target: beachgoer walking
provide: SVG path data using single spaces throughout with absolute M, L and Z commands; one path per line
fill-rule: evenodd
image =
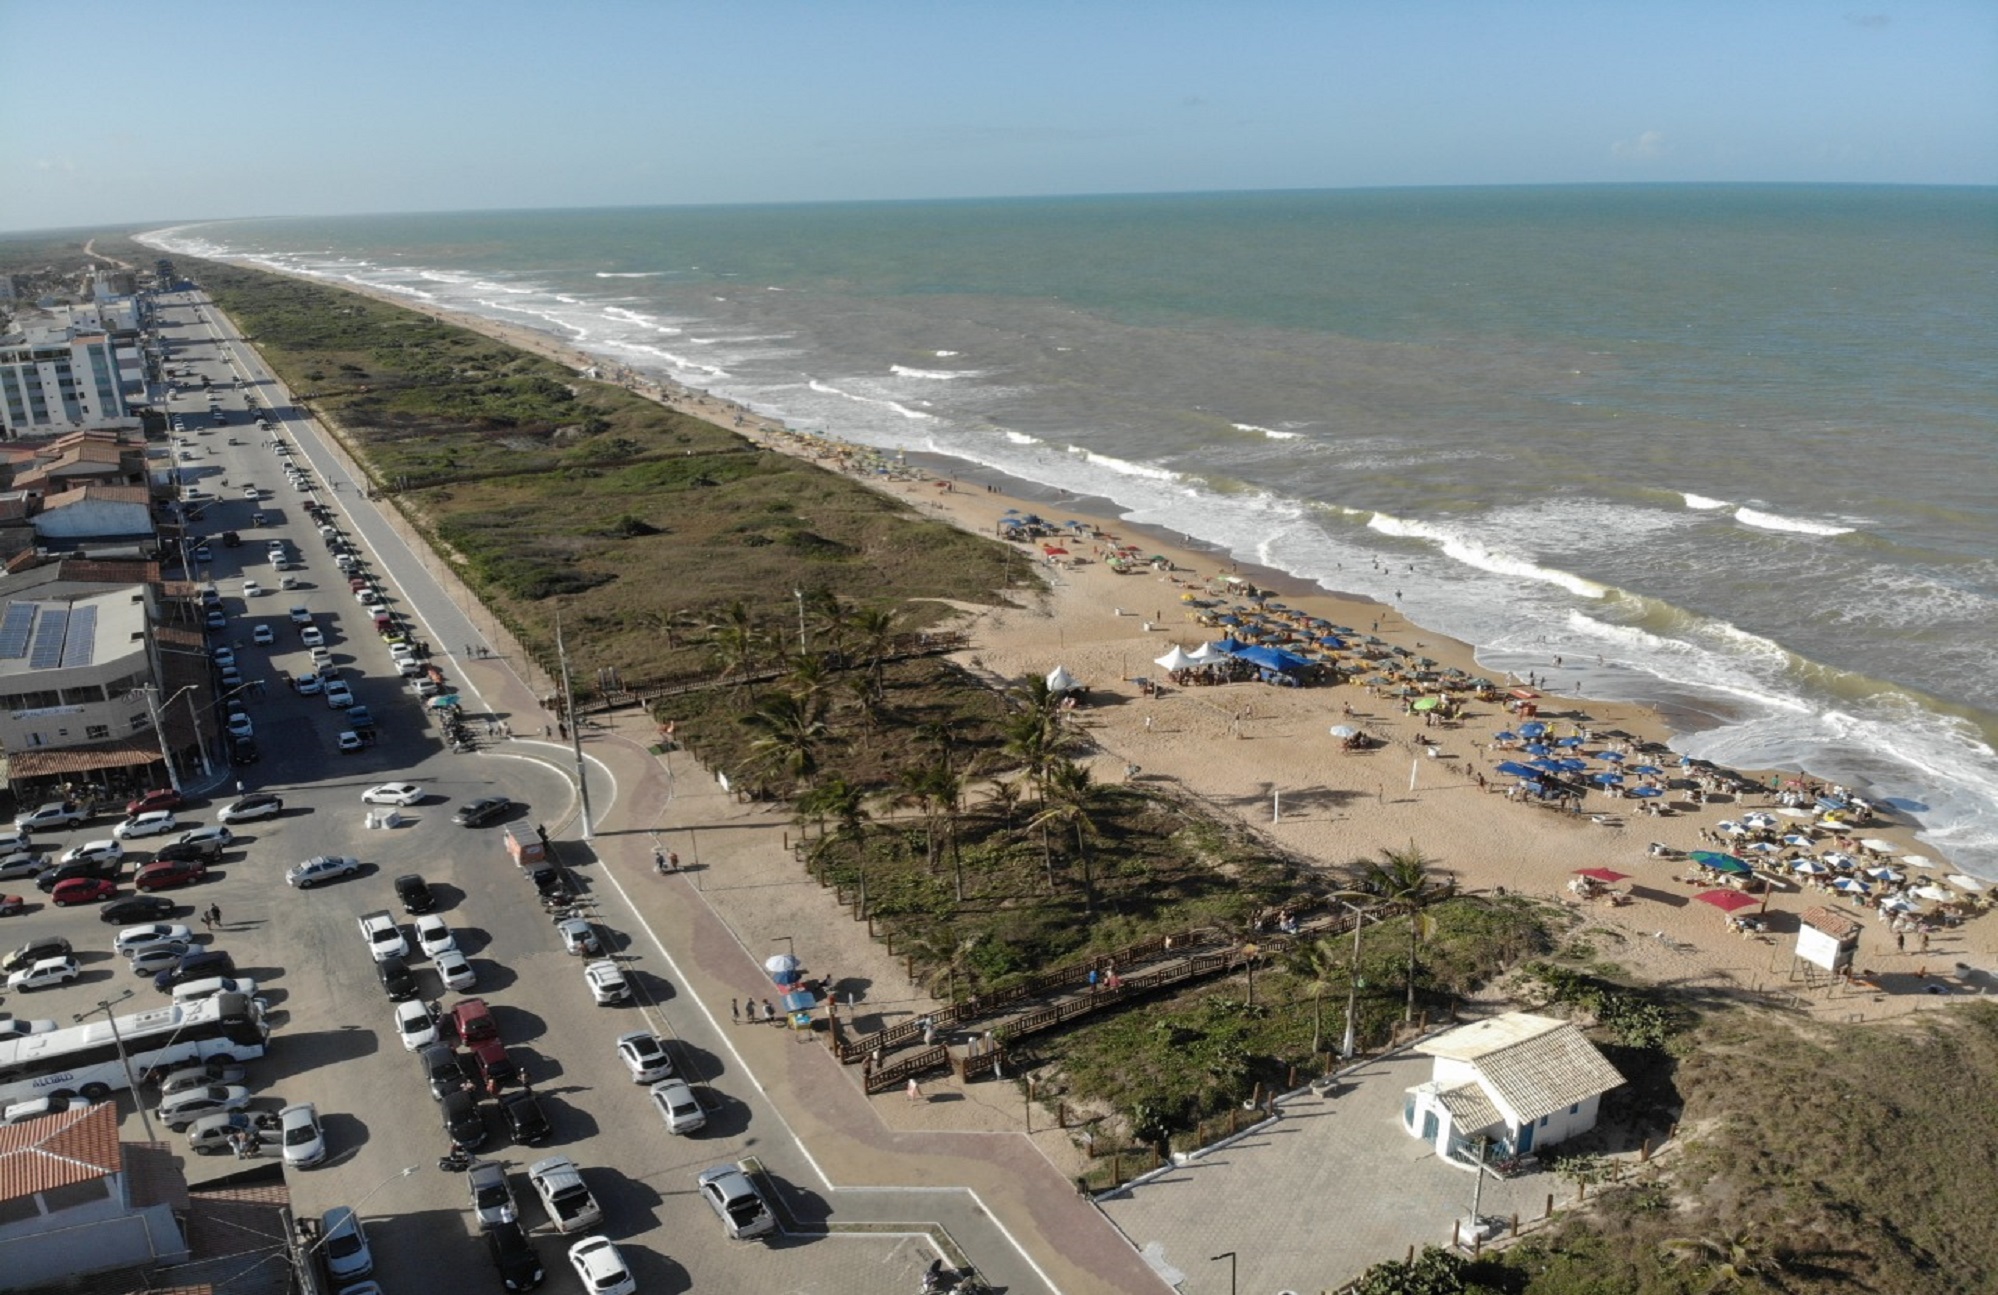
M 774 1023 L 778 1017 L 775 1009 L 771 1002 L 767 998 L 762 1001 L 763 1017 L 765 1023 Z
M 917 1080 L 912 1076 L 908 1081 L 906 1088 L 907 1097 L 912 1103 L 926 1101 L 925 1096 Z
M 219 928 L 222 923 L 222 911 L 218 904 L 211 903 L 207 915 L 214 926 Z

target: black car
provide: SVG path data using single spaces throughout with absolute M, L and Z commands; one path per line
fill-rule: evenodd
M 35 884 L 43 893 L 51 892 L 60 882 L 76 878 L 94 878 L 117 882 L 121 875 L 121 859 L 104 860 L 83 860 L 46 870 L 36 878 Z
M 416 874 L 406 874 L 395 879 L 394 887 L 405 911 L 412 915 L 430 912 L 435 906 L 435 897 L 424 878 Z
M 445 1095 L 440 1104 L 441 1119 L 448 1138 L 459 1146 L 469 1150 L 476 1150 L 485 1140 L 487 1132 L 476 1096 L 472 1092 L 460 1090 Z
M 176 841 L 161 847 L 154 855 L 154 862 L 208 862 L 220 857 L 225 847 L 220 838 L 204 838 L 190 842 Z
M 506 796 L 490 796 L 476 799 L 466 803 L 454 814 L 453 822 L 464 827 L 478 827 L 490 823 L 508 811 L 514 803 Z
M 175 900 L 160 895 L 140 895 L 117 900 L 103 906 L 99 911 L 100 920 L 107 924 L 130 925 L 159 920 L 173 914 L 179 906 Z
M 539 1286 L 544 1279 L 544 1271 L 538 1256 L 521 1225 L 516 1221 L 497 1225 L 488 1229 L 484 1233 L 492 1263 L 506 1291 L 529 1291 Z
M 393 1001 L 402 1001 L 416 996 L 418 989 L 416 978 L 403 958 L 392 956 L 376 963 L 379 980 L 387 995 Z
M 575 896 L 577 891 L 567 872 L 556 864 L 542 863 L 525 869 L 528 878 L 543 897 L 564 898 Z
M 240 533 L 233 531 L 226 531 L 221 533 L 221 540 L 224 546 L 228 548 L 240 547 L 241 542 Z
M 552 1128 L 535 1095 L 530 1091 L 509 1091 L 500 1098 L 499 1106 L 513 1141 L 523 1145 L 534 1145 L 548 1140 L 552 1135 Z
M 232 737 L 230 744 L 230 757 L 232 765 L 243 766 L 254 765 L 260 761 L 261 757 L 260 749 L 254 739 L 237 737 Z
M 35 939 L 0 958 L 0 972 L 9 973 L 26 968 L 43 959 L 67 956 L 73 952 L 71 943 L 67 938 L 50 936 Z
M 432 1042 L 417 1049 L 416 1054 L 434 1100 L 441 1101 L 450 1093 L 462 1090 L 469 1081 L 460 1054 L 446 1042 Z
M 232 956 L 224 950 L 206 949 L 184 955 L 174 967 L 159 973 L 154 980 L 155 988 L 164 992 L 189 981 L 214 977 L 233 976 L 235 969 Z

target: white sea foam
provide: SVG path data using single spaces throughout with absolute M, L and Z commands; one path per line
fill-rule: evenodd
M 1301 433 L 1292 431 L 1284 431 L 1251 424 L 1237 422 L 1230 425 L 1235 429 L 1243 432 L 1260 434 L 1269 439 L 1276 440 L 1288 440 L 1300 438 Z
M 962 378 L 969 378 L 981 376 L 980 372 L 975 370 L 927 370 L 895 364 L 890 366 L 890 371 L 897 376 L 930 380 L 945 381 Z
M 1793 518 L 1750 508 L 1744 505 L 1735 511 L 1735 519 L 1745 525 L 1767 530 L 1831 537 L 1854 533 L 1856 528 L 1818 521 Z
M 1009 430 L 1004 433 L 1008 441 L 1017 445 L 1030 445 L 1043 443 L 1041 439 L 1018 431 Z
M 595 277 L 603 279 L 638 279 L 663 276 L 671 272 L 663 271 L 633 272 L 597 272 Z
M 939 349 L 932 352 L 936 358 L 950 358 L 958 356 L 962 353 L 954 350 L 947 350 Z
M 830 395 L 859 403 L 888 409 L 907 419 L 921 421 L 934 420 L 935 415 L 911 408 L 893 400 L 867 396 L 848 391 L 813 378 L 807 384 L 810 389 L 821 394 Z
M 1099 453 L 1082 446 L 1071 444 L 1065 447 L 1068 453 L 1081 457 L 1088 462 L 1124 476 L 1141 477 L 1163 481 L 1181 481 L 1180 474 L 1159 466 L 1132 462 Z
M 1606 587 L 1569 572 L 1543 567 L 1530 560 L 1503 551 L 1464 533 L 1436 523 L 1399 518 L 1377 511 L 1369 520 L 1368 527 L 1383 534 L 1427 541 L 1458 562 L 1483 571 L 1555 585 L 1581 597 L 1595 599 L 1604 598 L 1609 591 Z
M 1728 508 L 1733 506 L 1727 501 L 1708 497 L 1688 492 L 1682 492 L 1683 498 L 1687 507 L 1695 510 L 1708 511 Z

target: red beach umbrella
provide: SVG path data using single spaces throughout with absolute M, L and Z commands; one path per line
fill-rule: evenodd
M 1729 890 L 1714 890 L 1701 893 L 1693 898 L 1699 901 L 1708 903 L 1724 911 L 1730 913 L 1746 907 L 1754 906 L 1760 902 L 1754 897 L 1741 892 Z
M 1626 879 L 1629 874 L 1624 874 L 1605 867 L 1576 870 L 1576 875 L 1590 878 L 1604 883 L 1611 884 Z

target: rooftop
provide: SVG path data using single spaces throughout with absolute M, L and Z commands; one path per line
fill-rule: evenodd
M 110 592 L 61 600 L 8 600 L 0 612 L 0 677 L 24 675 L 39 671 L 93 666 L 100 663 L 100 643 L 105 661 L 129 653 L 142 638 L 146 625 L 146 606 L 133 587 L 121 587 Z
M 0 1126 L 0 1200 L 9 1200 L 118 1173 L 123 1169 L 122 1147 L 119 1141 L 117 1106 L 111 1102 L 70 1110 L 9 1126 Z
M 1469 1064 L 1489 1091 L 1522 1119 L 1537 1118 L 1623 1085 L 1625 1079 L 1570 1022 L 1524 1013 L 1511 1013 L 1468 1024 L 1416 1045 L 1419 1052 Z

